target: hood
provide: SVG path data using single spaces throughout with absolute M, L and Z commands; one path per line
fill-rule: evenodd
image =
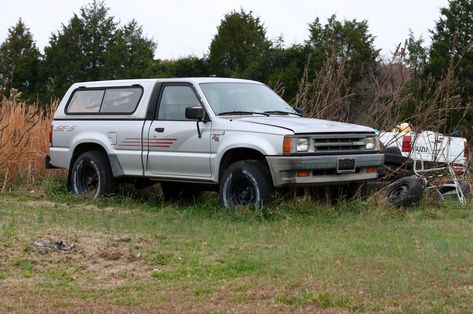
M 267 117 L 261 116 L 263 117 L 245 117 L 238 120 L 242 122 L 251 123 L 276 127 L 287 129 L 297 134 L 308 133 L 333 133 L 344 132 L 342 133 L 351 132 L 367 132 L 374 133 L 374 129 L 359 125 L 333 121 L 289 116 L 273 116 Z

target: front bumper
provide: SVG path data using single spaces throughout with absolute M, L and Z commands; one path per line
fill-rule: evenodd
M 272 175 L 274 187 L 289 185 L 332 185 L 372 180 L 377 178 L 377 172 L 368 172 L 368 167 L 375 168 L 383 165 L 384 161 L 384 155 L 377 153 L 373 154 L 343 155 L 307 156 L 267 156 L 266 158 Z M 355 169 L 351 172 L 337 171 L 338 164 L 340 159 L 348 159 L 355 160 Z M 306 176 L 297 176 L 297 171 L 309 171 L 310 175 Z

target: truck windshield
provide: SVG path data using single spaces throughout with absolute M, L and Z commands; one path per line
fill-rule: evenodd
M 233 113 L 238 114 L 244 114 L 252 115 L 253 113 L 258 114 L 267 112 L 267 115 L 272 114 L 293 114 L 297 115 L 293 108 L 268 87 L 264 85 L 248 83 L 201 83 L 200 86 L 209 104 L 216 115 L 224 115 Z

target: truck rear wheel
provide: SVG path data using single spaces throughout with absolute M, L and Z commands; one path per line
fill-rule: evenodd
M 72 189 L 76 194 L 88 198 L 94 198 L 114 192 L 116 190 L 117 184 L 113 177 L 109 162 L 106 156 L 101 151 L 89 151 L 84 153 L 83 153 L 78 157 L 74 163 L 70 173 L 70 181 Z
M 225 171 L 220 179 L 219 194 L 219 205 L 224 208 L 230 209 L 240 205 L 245 206 L 253 205 L 258 208 L 269 204 L 274 201 L 275 195 L 275 191 L 269 170 L 259 162 L 255 160 L 243 160 L 231 164 Z

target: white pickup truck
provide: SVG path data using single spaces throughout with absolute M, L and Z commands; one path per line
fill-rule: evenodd
M 183 78 L 179 79 L 150 79 L 86 82 L 74 84 L 69 88 L 56 111 L 52 127 L 50 150 L 46 160 L 47 167 L 69 168 L 69 182 L 74 192 L 94 198 L 114 191 L 119 181 L 128 180 L 161 182 L 164 196 L 191 191 L 197 186 L 218 189 L 220 206 L 227 208 L 248 204 L 265 205 L 274 200 L 276 188 L 294 185 L 310 186 L 362 182 L 377 178 L 376 168 L 383 164 L 384 156 L 379 151 L 379 141 L 373 129 L 357 125 L 304 118 L 269 88 L 262 83 L 246 80 L 218 78 Z
M 398 148 L 398 153 L 417 163 L 416 168 L 420 170 L 425 168 L 434 167 L 441 165 L 448 165 L 458 172 L 464 172 L 468 156 L 468 143 L 466 139 L 459 137 L 447 136 L 437 132 L 428 131 L 415 132 L 409 129 L 407 130 L 388 132 L 381 132 L 378 134 L 381 143 L 384 148 Z

